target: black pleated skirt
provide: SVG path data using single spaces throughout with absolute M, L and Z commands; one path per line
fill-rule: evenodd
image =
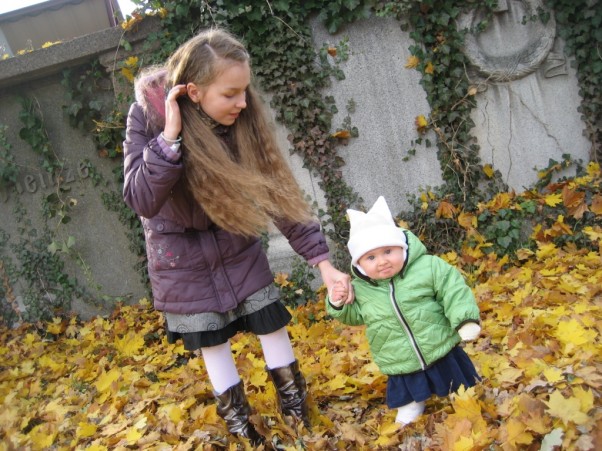
M 276 331 L 287 325 L 293 317 L 279 299 L 279 291 L 275 286 L 271 285 L 249 297 L 234 310 L 222 314 L 213 312 L 205 314 L 179 315 L 165 314 L 166 333 L 169 344 L 181 339 L 186 350 L 193 351 L 203 347 L 209 347 L 223 344 L 239 332 L 249 332 L 259 335 L 265 335 Z

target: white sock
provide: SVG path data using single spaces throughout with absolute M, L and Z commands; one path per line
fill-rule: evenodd
M 272 333 L 265 335 L 257 335 L 260 340 L 266 364 L 269 369 L 273 369 L 287 366 L 295 361 L 295 357 L 288 333 L 285 327 L 282 328 Z
M 240 379 L 232 354 L 230 342 L 219 345 L 210 347 L 202 347 L 201 350 L 208 375 L 214 390 L 218 394 L 224 393 L 227 389 L 239 383 Z
M 416 402 L 414 401 L 398 408 L 398 411 L 395 422 L 403 424 L 408 424 L 412 422 L 418 418 L 423 412 L 425 407 L 425 402 Z

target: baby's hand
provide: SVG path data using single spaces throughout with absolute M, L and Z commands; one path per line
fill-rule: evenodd
M 469 322 L 463 325 L 458 331 L 458 333 L 463 341 L 471 341 L 477 339 L 480 333 L 481 327 L 476 323 Z
M 345 285 L 341 282 L 336 282 L 332 289 L 330 293 L 329 292 L 330 303 L 337 307 L 342 306 L 347 298 L 349 293 Z

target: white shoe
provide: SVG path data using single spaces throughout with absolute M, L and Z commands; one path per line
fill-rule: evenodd
M 416 402 L 414 401 L 398 408 L 398 410 L 395 422 L 404 425 L 411 423 L 417 419 L 424 411 L 425 407 L 425 402 Z

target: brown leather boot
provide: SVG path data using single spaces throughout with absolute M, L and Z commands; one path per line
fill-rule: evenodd
M 307 403 L 307 385 L 305 380 L 299 369 L 298 361 L 296 360 L 288 366 L 272 369 L 266 368 L 277 390 L 282 414 L 292 416 L 302 420 L 306 427 L 310 429 L 309 411 Z
M 225 421 L 230 432 L 235 435 L 249 439 L 254 446 L 263 443 L 263 437 L 259 435 L 255 428 L 249 421 L 249 417 L 251 413 L 251 409 L 245 394 L 243 382 L 241 381 L 228 389 L 224 393 L 215 395 L 217 403 L 217 412 Z

